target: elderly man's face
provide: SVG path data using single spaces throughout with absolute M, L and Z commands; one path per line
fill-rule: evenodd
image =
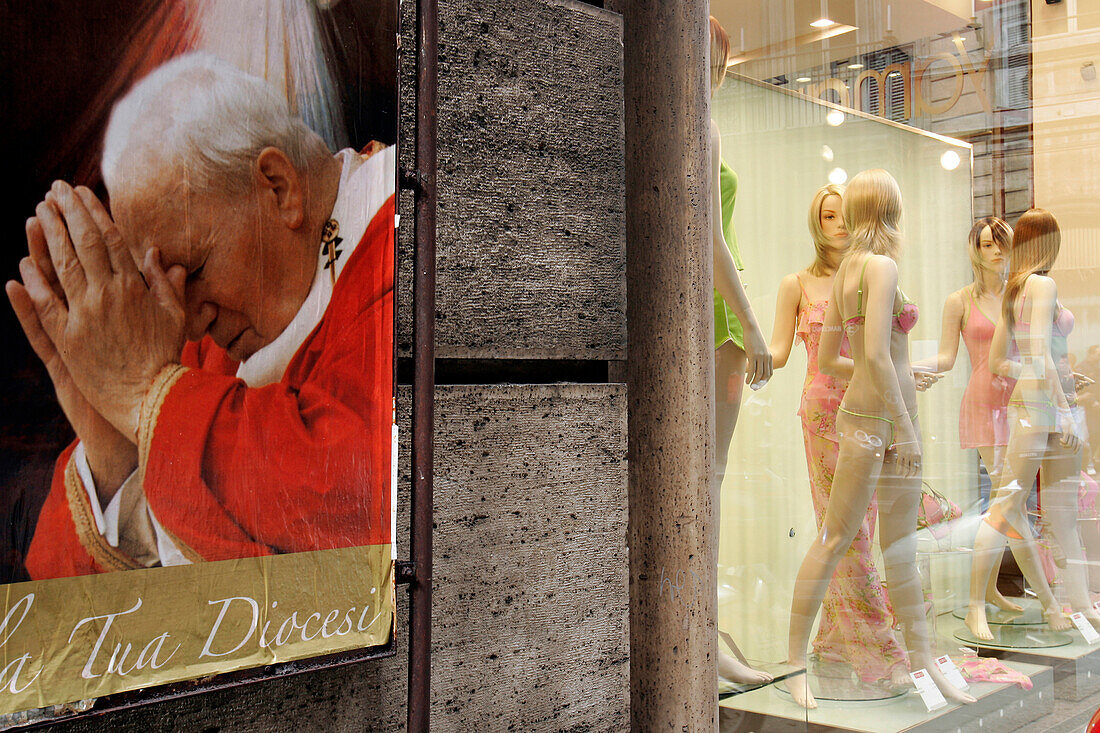
M 112 198 L 112 212 L 120 229 L 138 257 L 152 246 L 160 248 L 164 269 L 181 264 L 186 270 L 186 336 L 195 342 L 207 334 L 234 359 L 242 362 L 278 336 L 288 326 L 301 304 L 280 285 L 287 266 L 278 243 L 279 222 L 268 219 L 250 196 L 172 195 L 163 191 L 157 194 L 125 195 Z

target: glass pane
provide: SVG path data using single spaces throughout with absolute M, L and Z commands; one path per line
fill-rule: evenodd
M 1090 381 L 1100 378 L 1095 246 L 1099 184 L 1094 173 L 1100 94 L 1095 68 L 1100 2 L 884 2 L 869 0 L 757 3 L 714 0 L 710 10 L 730 38 L 727 76 L 711 102 L 725 163 L 735 172 L 736 194 L 730 233 L 751 307 L 779 368 L 764 389 L 739 391 L 716 351 L 719 457 L 723 458 L 722 403 L 740 405 L 722 477 L 718 623 L 755 665 L 771 670 L 784 661 L 804 662 L 817 709 L 802 708 L 805 683 L 791 680 L 723 699 L 725 730 L 769 729 L 770 717 L 869 731 L 984 728 L 1011 731 L 1033 724 L 1067 730 L 1082 726 L 1097 706 L 1094 594 L 1100 592 L 1100 549 L 1093 454 L 1100 441 L 1100 402 Z M 930 678 L 950 703 L 930 711 L 914 688 Z M 965 693 L 936 662 L 944 654 L 964 676 Z M 830 209 L 840 208 L 846 230 L 828 237 Z M 725 334 L 727 314 L 716 308 L 717 333 Z M 901 198 L 901 218 L 891 210 L 894 195 Z

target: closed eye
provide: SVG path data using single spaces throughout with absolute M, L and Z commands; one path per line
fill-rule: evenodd
M 187 282 L 192 282 L 200 278 L 204 270 L 206 262 L 208 258 L 207 256 L 200 265 L 193 270 L 188 273 L 187 278 Z

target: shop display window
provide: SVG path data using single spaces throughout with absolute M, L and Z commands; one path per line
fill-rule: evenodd
M 710 7 L 729 40 L 727 75 L 710 102 L 725 165 L 719 185 L 732 218 L 724 236 L 776 369 L 767 384 L 750 389 L 717 343 L 716 395 L 721 509 L 717 618 L 722 654 L 775 677 L 770 685 L 720 680 L 723 730 L 781 730 L 789 722 L 857 731 L 1081 729 L 1100 702 L 1100 484 L 1100 384 L 1100 303 L 1097 299 L 1100 89 L 1093 60 L 1100 49 L 1100 1 L 744 3 L 730 0 Z M 717 339 L 752 342 L 724 308 L 715 307 Z M 928 680 L 947 700 L 918 694 Z

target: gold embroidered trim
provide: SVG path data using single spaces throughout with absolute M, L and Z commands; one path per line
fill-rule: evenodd
M 187 372 L 188 368 L 180 364 L 169 364 L 162 368 L 155 378 L 142 403 L 137 433 L 139 456 L 139 477 L 144 487 L 145 472 L 148 461 L 152 440 L 160 410 L 171 389 L 180 378 Z M 167 534 L 179 551 L 192 563 L 205 561 L 203 557 L 181 540 L 167 528 L 161 525 L 161 529 Z
M 65 481 L 66 495 L 78 538 L 95 562 L 111 571 L 138 569 L 145 567 L 117 548 L 111 546 L 96 527 L 94 516 L 87 491 L 79 475 L 74 457 L 71 456 L 65 468 Z
M 153 381 L 142 402 L 137 431 L 140 477 L 144 478 L 145 467 L 147 463 L 152 440 L 160 410 L 171 388 L 188 369 L 180 364 L 169 364 L 162 368 Z

